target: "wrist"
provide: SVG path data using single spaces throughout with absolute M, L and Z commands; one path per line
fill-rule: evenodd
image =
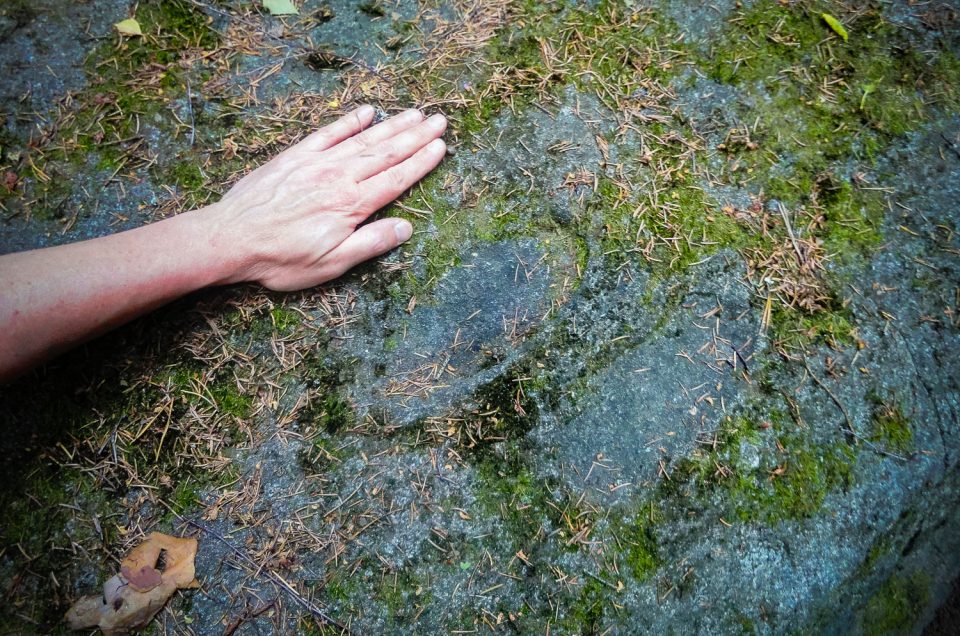
M 195 267 L 195 273 L 198 277 L 197 287 L 217 286 L 242 282 L 249 280 L 248 274 L 255 259 L 254 255 L 246 248 L 246 243 L 230 222 L 226 207 L 219 202 L 176 216 L 173 220 L 181 222 L 190 241 L 184 243 L 184 249 L 192 249 L 198 260 Z

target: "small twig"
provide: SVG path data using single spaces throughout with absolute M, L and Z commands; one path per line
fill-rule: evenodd
M 317 618 L 326 624 L 340 629 L 342 633 L 351 634 L 350 630 L 338 621 L 331 617 L 321 608 L 311 601 L 305 598 L 289 583 L 282 577 L 270 570 L 264 570 L 247 554 L 233 545 L 224 537 L 215 531 L 197 522 L 182 516 L 161 500 L 158 501 L 180 521 L 194 527 L 218 540 L 230 550 L 237 557 L 258 571 L 265 571 L 266 576 L 276 585 L 280 586 L 291 598 Z
M 876 453 L 906 462 L 910 459 L 896 453 L 890 452 L 878 447 L 878 446 L 855 431 L 852 420 L 844 406 L 837 396 L 813 373 L 807 361 L 803 360 L 804 367 L 811 378 L 832 400 L 837 406 L 843 414 L 846 424 L 846 428 L 842 430 L 864 444 Z
M 277 600 L 276 598 L 268 602 L 264 603 L 259 608 L 253 608 L 247 607 L 242 614 L 234 619 L 224 630 L 222 636 L 232 636 L 243 623 L 251 619 L 256 618 L 262 614 L 275 606 Z
M 786 210 L 782 204 L 778 200 L 777 206 L 784 221 L 788 235 L 797 254 L 800 265 L 804 265 L 804 258 L 794 233 Z
M 584 574 L 607 587 L 615 591 L 618 591 L 617 587 L 609 582 L 594 574 L 588 571 L 584 571 Z
M 346 627 L 331 617 L 321 608 L 311 601 L 303 597 L 293 586 L 280 576 L 271 570 L 266 570 L 267 576 L 276 584 L 283 588 L 298 604 L 325 623 L 338 628 L 345 633 L 349 633 Z M 223 537 L 214 531 L 196 522 L 181 517 L 182 520 L 208 534 L 216 538 L 226 546 L 237 556 L 253 567 L 260 569 L 257 563 L 243 551 L 233 545 Z
M 944 134 L 940 133 L 941 138 L 945 141 L 956 156 L 960 159 L 960 148 L 958 148 L 957 144 L 951 140 Z
M 195 124 L 194 111 L 192 105 L 192 92 L 189 77 L 186 82 L 187 92 L 187 104 L 190 117 L 190 135 L 189 142 L 191 147 L 193 147 L 195 142 Z

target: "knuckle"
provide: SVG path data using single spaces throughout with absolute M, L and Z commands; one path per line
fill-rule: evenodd
M 393 189 L 400 190 L 405 189 L 407 180 L 403 170 L 393 170 L 388 173 L 388 182 Z
M 333 142 L 333 136 L 330 131 L 326 127 L 314 133 L 310 136 L 317 146 L 318 145 L 325 146 Z
M 366 216 L 369 212 L 370 205 L 367 198 L 355 192 L 352 191 L 343 193 L 339 196 L 338 200 L 340 204 L 338 208 L 345 211 L 352 216 Z
M 345 173 L 342 167 L 328 165 L 320 168 L 316 171 L 315 176 L 316 180 L 322 183 L 328 183 L 338 181 L 344 177 Z
M 398 149 L 394 142 L 384 142 L 378 150 L 379 154 L 384 158 L 388 160 L 394 160 L 398 155 Z
M 361 151 L 369 149 L 371 145 L 368 139 L 362 134 L 352 137 L 354 142 Z

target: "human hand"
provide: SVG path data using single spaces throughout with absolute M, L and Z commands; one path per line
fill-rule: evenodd
M 440 163 L 447 146 L 439 139 L 446 127 L 446 120 L 441 114 L 425 119 L 418 110 L 408 110 L 371 127 L 375 109 L 363 106 L 314 133 L 240 180 L 207 214 L 214 221 L 221 240 L 227 239 L 241 251 L 237 271 L 227 282 L 255 281 L 273 290 L 290 291 L 314 286 L 339 276 L 357 264 L 398 247 L 412 235 L 412 225 L 403 219 L 387 218 L 360 226 L 371 214 L 394 200 Z

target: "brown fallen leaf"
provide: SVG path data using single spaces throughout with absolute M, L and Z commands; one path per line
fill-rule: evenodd
M 78 600 L 65 615 L 71 629 L 78 630 L 99 627 L 105 636 L 121 636 L 146 626 L 177 589 L 199 587 L 195 577 L 195 558 L 199 542 L 194 538 L 179 538 L 155 532 L 149 535 L 146 540 L 131 551 L 121 563 L 121 572 L 105 582 L 103 596 L 87 596 Z M 158 569 L 162 555 L 164 563 Z

